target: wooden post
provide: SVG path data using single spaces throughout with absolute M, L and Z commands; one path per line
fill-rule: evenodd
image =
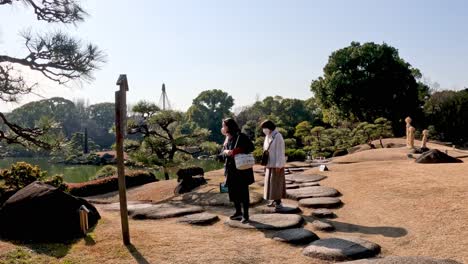
M 89 228 L 88 215 L 90 211 L 89 210 L 85 205 L 82 205 L 79 209 L 80 222 L 80 226 L 84 236 L 87 232 Z
M 118 79 L 116 84 L 120 87 L 119 91 L 115 91 L 115 116 L 116 138 L 117 167 L 118 179 L 121 220 L 121 222 L 123 239 L 124 245 L 130 245 L 130 241 L 127 206 L 126 190 L 125 177 L 123 145 L 124 138 L 126 126 L 126 93 L 128 90 L 128 84 L 126 75 L 121 74 Z

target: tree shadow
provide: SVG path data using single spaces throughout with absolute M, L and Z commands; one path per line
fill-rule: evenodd
M 151 263 L 147 260 L 145 258 L 138 250 L 134 245 L 130 244 L 131 245 L 126 245 L 127 248 L 130 253 L 136 261 L 139 264 L 147 264 Z
M 353 224 L 336 221 L 330 220 L 325 221 L 330 223 L 334 226 L 336 231 L 340 232 L 349 233 L 353 233 L 374 234 L 381 235 L 387 237 L 393 237 L 393 238 L 406 236 L 408 232 L 406 229 L 400 227 L 378 226 L 372 227 Z

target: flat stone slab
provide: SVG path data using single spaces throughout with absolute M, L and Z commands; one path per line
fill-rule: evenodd
M 232 206 L 232 203 L 229 201 L 229 197 L 227 193 L 212 192 L 200 193 L 187 193 L 182 196 L 182 200 L 188 203 L 196 205 L 207 206 Z M 263 195 L 253 191 L 250 191 L 250 205 L 255 205 L 261 203 L 263 200 Z
M 379 254 L 381 249 L 380 246 L 372 242 L 358 238 L 329 238 L 317 240 L 313 242 L 303 250 L 303 254 L 310 257 L 333 261 L 337 261 L 350 260 L 373 257 L 378 254 Z
M 285 176 L 286 180 L 294 181 L 294 183 L 298 183 L 315 182 L 320 181 L 326 178 L 326 176 L 317 174 L 291 174 Z
M 147 208 L 153 206 L 154 204 L 149 203 L 145 203 L 128 201 L 127 204 L 127 210 L 134 210 Z M 109 211 L 120 211 L 120 203 L 112 203 L 110 204 L 109 204 L 102 206 L 103 209 Z
M 301 187 L 300 188 L 306 187 L 319 186 L 320 186 L 320 183 L 316 182 L 307 182 L 305 183 L 301 183 L 297 184 Z
M 298 200 L 306 198 L 323 197 L 334 197 L 340 194 L 339 193 L 336 189 L 330 187 L 322 186 L 312 186 L 310 187 L 305 187 L 297 189 L 290 189 L 286 190 L 287 197 L 293 199 Z
M 454 260 L 446 259 L 437 259 L 428 257 L 416 256 L 398 257 L 400 256 L 391 256 L 383 258 L 375 259 L 366 259 L 351 261 L 343 262 L 341 263 L 358 264 L 417 264 L 463 264 Z
M 303 211 L 296 205 L 294 205 L 284 204 L 282 208 L 278 209 L 277 209 L 274 207 L 269 207 L 265 206 L 258 208 L 261 213 L 268 214 L 278 213 L 279 214 L 295 214 L 300 213 Z
M 305 207 L 318 208 L 332 208 L 339 207 L 342 203 L 340 199 L 335 197 L 320 197 L 316 198 L 309 198 L 303 199 L 299 201 L 299 206 Z
M 228 226 L 235 228 L 251 229 L 270 230 L 279 230 L 293 228 L 301 226 L 303 222 L 303 218 L 301 216 L 294 214 L 255 214 L 250 217 L 249 223 L 243 224 L 239 221 L 229 219 L 224 223 Z
M 315 209 L 312 213 L 311 215 L 316 217 L 323 218 L 332 218 L 336 217 L 336 216 L 333 211 L 332 211 L 328 209 L 320 208 L 322 209 Z
M 300 188 L 300 185 L 298 184 L 286 184 L 286 189 L 296 189 Z
M 219 218 L 218 216 L 210 213 L 198 213 L 196 214 L 192 214 L 184 216 L 178 219 L 178 222 L 183 223 L 185 223 L 195 225 L 206 225 L 211 224 L 220 219 Z
M 189 205 L 181 203 L 166 203 L 162 204 L 156 204 L 146 208 L 142 208 L 131 210 L 129 210 L 129 215 L 134 219 L 160 219 L 176 217 L 182 216 L 190 214 L 200 213 L 204 211 L 203 207 L 197 206 Z
M 335 228 L 332 224 L 322 221 L 318 220 L 314 220 L 311 224 L 314 230 L 321 231 L 327 231 L 325 232 L 334 231 L 335 229 Z
M 288 184 L 292 184 L 295 182 L 291 180 L 285 180 L 285 183 Z
M 301 172 L 306 170 L 307 169 L 311 169 L 309 168 L 303 168 L 300 167 L 296 168 L 287 168 L 285 169 L 291 172 Z
M 303 228 L 295 228 L 293 229 L 288 229 L 279 231 L 274 233 L 272 237 L 274 240 L 291 244 L 308 244 L 319 239 L 319 237 L 314 233 L 310 231 Z

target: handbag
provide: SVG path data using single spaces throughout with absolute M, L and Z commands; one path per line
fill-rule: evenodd
M 264 150 L 262 154 L 261 164 L 262 166 L 266 166 L 268 164 L 269 156 L 269 150 L 271 146 L 271 145 L 274 140 L 276 136 L 275 135 L 272 139 L 272 140 L 269 144 L 267 150 Z
M 252 153 L 248 153 L 250 154 L 238 154 L 234 156 L 235 164 L 237 169 L 240 170 L 244 170 L 252 168 L 255 163 L 255 161 L 254 157 Z M 234 149 L 236 148 L 238 141 L 240 136 L 238 136 Z
M 226 183 L 221 183 L 219 184 L 220 192 L 221 193 L 228 193 L 228 187 Z

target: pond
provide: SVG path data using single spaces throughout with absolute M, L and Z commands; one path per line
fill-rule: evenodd
M 84 182 L 94 178 L 97 171 L 104 166 L 86 165 L 71 165 L 50 163 L 47 158 L 0 158 L 0 169 L 5 169 L 10 168 L 11 165 L 17 162 L 23 161 L 34 165 L 38 165 L 41 169 L 48 172 L 48 176 L 52 176 L 58 174 L 62 174 L 65 182 L 76 183 Z M 216 170 L 223 168 L 223 164 L 219 162 L 211 160 L 201 160 L 193 159 L 182 164 L 181 167 L 197 166 L 203 168 L 205 172 Z M 175 174 L 177 168 L 169 169 L 171 179 L 172 178 L 178 178 Z M 155 172 L 158 179 L 164 179 L 164 176 L 162 172 Z
M 0 169 L 5 169 L 9 168 L 12 164 L 23 161 L 34 165 L 38 165 L 42 170 L 47 171 L 49 177 L 58 174 L 62 174 L 65 182 L 76 183 L 87 181 L 92 178 L 93 178 L 96 173 L 103 166 L 87 165 L 71 165 L 51 163 L 48 160 L 48 158 L 13 158 L 0 158 Z

